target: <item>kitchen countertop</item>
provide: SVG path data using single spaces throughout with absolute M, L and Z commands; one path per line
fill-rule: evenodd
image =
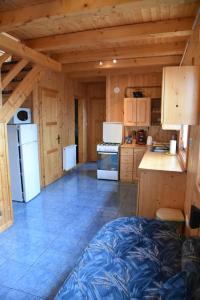
M 151 152 L 149 149 L 144 155 L 139 167 L 140 170 L 152 170 L 159 171 L 178 172 L 184 172 L 184 170 L 182 169 L 178 159 L 176 155 L 173 156 L 165 154 L 166 153 L 159 153 Z
M 139 145 L 134 143 L 130 144 L 125 144 L 125 143 L 121 145 L 121 148 L 144 148 L 144 149 L 148 147 L 147 145 Z

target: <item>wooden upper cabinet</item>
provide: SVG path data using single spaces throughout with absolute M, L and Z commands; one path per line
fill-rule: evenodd
M 161 116 L 162 120 L 162 124 L 167 125 L 178 125 L 182 124 L 189 125 L 193 125 L 198 124 L 199 120 L 199 108 L 200 86 L 200 68 L 197 66 L 180 66 L 178 67 L 165 67 L 163 70 L 162 98 L 162 112 Z
M 151 103 L 151 98 L 125 98 L 124 101 L 124 125 L 127 126 L 150 126 Z
M 134 98 L 125 98 L 124 101 L 124 124 L 128 126 L 136 126 L 137 119 L 136 118 L 137 112 L 136 103 L 136 99 Z
M 137 101 L 137 126 L 150 126 L 150 122 L 151 106 L 151 99 L 149 98 L 138 98 Z

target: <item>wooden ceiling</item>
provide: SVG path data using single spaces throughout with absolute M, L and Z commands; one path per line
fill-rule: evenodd
M 192 32 L 192 26 L 200 4 L 200 0 L 107 0 L 103 1 L 85 0 L 59 0 L 55 1 L 35 0 L 5 0 L 0 2 L 0 29 L 22 40 L 30 47 L 43 52 L 47 53 L 57 60 L 64 64 L 63 70 L 68 73 L 81 72 L 89 72 L 121 69 L 128 68 L 148 68 L 179 64 L 187 42 Z M 113 58 L 118 59 L 117 64 L 112 63 Z M 99 66 L 99 61 L 103 61 L 103 65 Z
M 0 11 L 4 11 L 16 9 L 39 4 L 47 2 L 50 2 L 46 0 L 15 0 L 1 0 L 0 3 Z

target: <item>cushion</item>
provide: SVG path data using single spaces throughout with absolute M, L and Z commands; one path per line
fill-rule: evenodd
M 180 272 L 175 275 L 171 277 L 164 283 L 160 289 L 160 299 L 163 300 L 186 300 L 187 294 L 186 277 L 186 273 L 184 272 Z
M 167 221 L 184 222 L 184 217 L 183 212 L 179 209 L 165 208 L 161 208 L 156 211 L 156 217 L 161 220 Z
M 184 241 L 182 248 L 182 271 L 186 271 L 187 285 L 187 299 L 194 300 L 199 300 L 200 298 L 200 238 L 198 237 L 193 237 Z
M 160 300 L 160 288 L 165 281 L 176 274 L 181 271 L 181 258 L 182 240 L 177 233 L 173 230 L 164 222 L 156 220 L 149 220 L 142 218 L 130 217 L 132 218 L 123 217 L 106 224 L 97 234 L 89 244 L 83 253 L 76 266 L 66 280 L 55 298 L 57 300 L 102 300 L 128 300 L 132 299 L 137 300 Z

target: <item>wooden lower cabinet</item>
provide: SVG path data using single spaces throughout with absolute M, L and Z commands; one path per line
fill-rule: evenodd
M 139 170 L 138 168 L 143 157 L 145 152 L 146 152 L 146 149 L 136 148 L 134 150 L 134 163 L 133 174 L 133 178 L 134 180 L 138 180 L 139 178 Z
M 170 172 L 160 171 L 144 170 L 140 170 L 140 174 L 139 187 L 138 197 L 137 214 L 140 216 L 148 218 L 155 218 L 157 209 L 162 208 L 178 208 L 183 210 L 184 206 L 185 193 L 186 185 L 186 172 Z
M 139 179 L 139 172 L 138 168 L 143 156 L 146 151 L 146 148 L 121 148 L 120 163 L 120 180 L 126 182 L 131 182 Z

